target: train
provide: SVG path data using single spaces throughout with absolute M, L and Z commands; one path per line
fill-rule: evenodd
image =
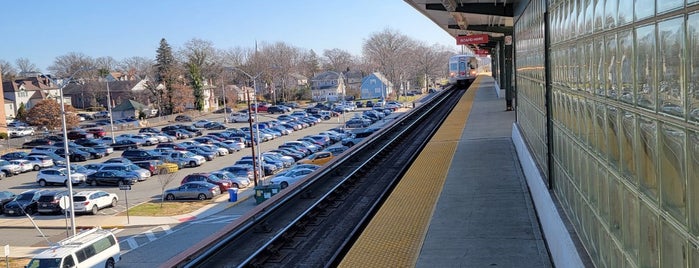
M 465 88 L 471 85 L 477 76 L 478 72 L 478 59 L 475 55 L 471 54 L 458 54 L 450 57 L 449 62 L 449 76 L 448 81 L 450 85 L 455 85 L 458 87 Z

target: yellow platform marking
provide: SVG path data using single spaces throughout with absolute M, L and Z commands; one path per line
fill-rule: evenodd
M 342 261 L 338 267 L 414 267 L 416 262 L 434 210 L 448 173 L 449 168 L 472 106 L 473 100 L 480 83 L 478 79 L 462 97 L 440 128 L 431 139 L 371 221 Z

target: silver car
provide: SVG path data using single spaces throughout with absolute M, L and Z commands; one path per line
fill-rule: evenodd
M 212 184 L 207 182 L 197 181 L 189 182 L 183 184 L 178 187 L 166 190 L 164 193 L 165 197 L 164 198 L 165 200 L 188 199 L 196 199 L 200 200 L 211 199 L 221 193 L 218 185 Z
M 127 172 L 133 172 L 139 177 L 139 181 L 145 180 L 151 176 L 151 172 L 138 166 L 134 164 L 111 163 L 106 163 L 101 165 L 98 171 L 109 170 L 115 170 Z

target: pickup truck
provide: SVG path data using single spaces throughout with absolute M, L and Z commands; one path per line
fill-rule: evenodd
M 187 166 L 192 167 L 196 167 L 206 162 L 206 159 L 203 157 L 187 151 L 176 151 L 172 152 L 166 154 L 176 161 L 181 162 L 179 161 L 187 163 Z

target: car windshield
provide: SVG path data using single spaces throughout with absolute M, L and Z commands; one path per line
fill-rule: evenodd
M 60 258 L 55 258 L 51 259 L 33 259 L 24 267 L 33 268 L 54 267 L 59 267 L 61 260 Z
M 192 157 L 197 156 L 193 153 L 191 152 L 187 152 L 183 155 L 185 155 L 185 157 Z
M 14 199 L 16 200 L 23 201 L 27 201 L 32 199 L 34 195 L 34 193 L 24 193 L 19 195 Z

